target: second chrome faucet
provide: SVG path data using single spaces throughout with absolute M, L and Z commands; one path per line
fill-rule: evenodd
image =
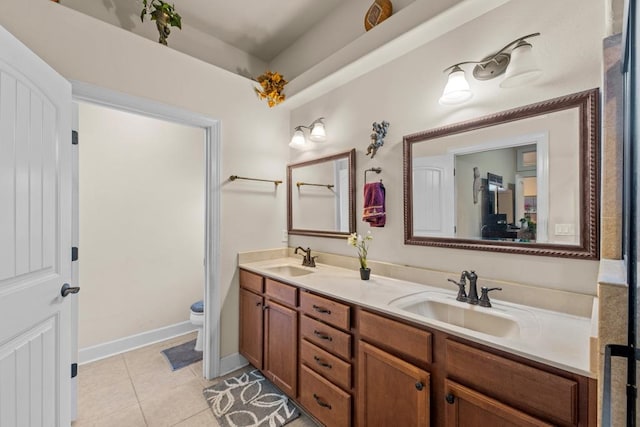
M 303 266 L 312 267 L 316 267 L 315 260 L 318 256 L 311 256 L 311 249 L 309 248 L 305 249 L 299 246 L 295 248 L 294 254 L 298 254 L 299 250 L 303 252 L 304 254 L 302 264 Z

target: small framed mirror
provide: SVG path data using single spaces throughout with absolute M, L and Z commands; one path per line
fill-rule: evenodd
M 404 136 L 405 243 L 409 244 L 588 259 L 597 259 L 599 255 L 598 221 L 599 209 L 599 184 L 598 88 L 407 136 Z
M 288 165 L 287 169 L 288 201 L 287 205 L 288 229 L 288 234 L 343 238 L 354 232 L 356 228 L 355 211 L 355 149 L 346 152 L 298 163 Z

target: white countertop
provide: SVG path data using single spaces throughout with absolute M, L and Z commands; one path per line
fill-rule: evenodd
M 498 337 L 422 316 L 388 304 L 393 300 L 429 290 L 443 295 L 456 297 L 456 293 L 440 287 L 429 286 L 372 274 L 370 280 L 364 281 L 359 278 L 359 271 L 321 264 L 314 268 L 300 266 L 300 258 L 280 258 L 263 261 L 240 263 L 241 268 L 297 286 L 318 293 L 382 312 L 420 324 L 469 340 L 584 376 L 595 378 L 596 374 L 590 371 L 590 352 L 591 318 L 583 317 L 500 301 L 499 296 L 491 295 L 494 307 L 488 308 L 473 306 L 472 310 L 485 311 L 498 310 L 502 307 L 526 313 L 526 324 L 520 324 L 520 336 L 510 338 Z M 313 273 L 295 277 L 273 273 L 268 268 L 283 265 L 291 265 L 313 271 Z

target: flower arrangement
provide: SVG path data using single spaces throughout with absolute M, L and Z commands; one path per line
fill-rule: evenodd
M 283 92 L 285 86 L 288 82 L 280 73 L 276 72 L 266 71 L 265 73 L 259 76 L 256 80 L 260 84 L 261 88 L 254 88 L 254 89 L 260 100 L 266 99 L 269 107 L 274 107 L 285 100 L 286 96 Z
M 355 233 L 350 234 L 347 240 L 349 245 L 357 248 L 360 265 L 362 269 L 367 269 L 367 256 L 369 244 L 368 242 L 374 238 L 369 230 L 364 237 Z

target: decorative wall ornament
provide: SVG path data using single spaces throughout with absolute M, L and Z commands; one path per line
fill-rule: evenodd
M 260 84 L 261 88 L 254 88 L 254 89 L 260 100 L 266 99 L 269 107 L 274 107 L 285 100 L 286 96 L 283 92 L 285 86 L 288 82 L 280 73 L 276 72 L 267 71 L 255 79 Z
M 365 16 L 364 22 L 365 30 L 368 31 L 372 28 L 380 23 L 385 20 L 392 15 L 393 9 L 392 4 L 390 0 L 375 0 L 368 10 Z
M 156 21 L 156 25 L 159 33 L 159 43 L 167 46 L 167 39 L 171 32 L 170 28 L 172 25 L 181 29 L 181 17 L 175 10 L 175 6 L 167 3 L 161 0 L 143 0 L 143 8 L 140 14 L 141 21 L 144 22 L 145 15 L 149 14 L 152 21 Z
M 390 123 L 386 121 L 382 121 L 381 123 L 374 122 L 372 125 L 372 132 L 370 136 L 372 142 L 370 144 L 367 149 L 366 155 L 371 154 L 371 158 L 373 159 L 378 149 L 384 145 L 384 139 L 387 135 L 387 131 L 390 125 Z

